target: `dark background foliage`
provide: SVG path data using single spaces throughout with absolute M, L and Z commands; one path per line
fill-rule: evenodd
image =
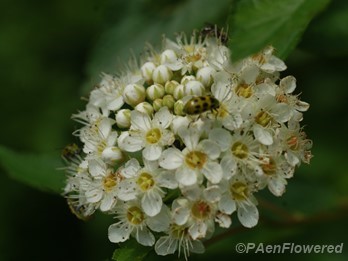
M 71 133 L 79 126 L 69 118 L 71 114 L 84 107 L 84 102 L 80 100 L 98 81 L 100 71 L 111 73 L 117 70 L 118 59 L 126 62 L 132 48 L 138 54 L 146 41 L 159 45 L 162 33 L 171 37 L 175 31 L 189 31 L 203 26 L 205 21 L 224 25 L 231 7 L 230 1 L 216 0 L 212 6 L 212 1 L 182 0 L 178 1 L 142 0 L 133 1 L 61 0 L 40 1 L 36 0 L 2 0 L 0 21 L 1 100 L 0 104 L 1 122 L 0 144 L 16 152 L 52 156 L 58 160 L 53 165 L 58 167 L 62 164 L 59 160 L 60 150 L 74 139 Z M 237 242 L 249 242 L 271 244 L 290 242 L 301 244 L 332 244 L 345 243 L 343 254 L 295 255 L 300 259 L 327 260 L 348 260 L 348 195 L 347 137 L 348 129 L 347 104 L 348 97 L 347 78 L 348 46 L 348 2 L 341 0 L 333 0 L 328 7 L 311 22 L 297 48 L 291 52 L 286 61 L 288 69 L 282 76 L 291 74 L 296 77 L 301 98 L 311 104 L 311 108 L 305 115 L 304 123 L 306 132 L 314 142 L 313 153 L 314 157 L 310 166 L 300 166 L 287 188 L 287 193 L 281 198 L 272 197 L 268 191 L 260 194 L 260 223 L 255 229 L 241 230 L 235 218 L 232 230 L 207 242 L 208 247 L 206 255 L 192 257 L 196 260 L 209 260 L 213 257 L 245 258 L 254 256 L 239 255 L 233 250 Z M 2 156 L 2 165 L 0 179 L 0 260 L 108 260 L 116 247 L 107 240 L 107 227 L 112 221 L 111 217 L 98 215 L 87 223 L 77 220 L 70 212 L 64 199 L 59 195 L 34 189 L 10 178 L 7 174 L 11 172 L 7 165 L 7 158 Z M 32 168 L 30 160 L 15 156 L 10 158 L 12 166 L 23 169 Z M 280 257 L 267 254 L 266 258 L 275 259 Z M 42 171 L 39 166 L 30 171 Z M 172 256 L 166 260 L 174 260 Z

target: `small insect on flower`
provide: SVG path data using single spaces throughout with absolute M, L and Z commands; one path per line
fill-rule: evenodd
M 62 158 L 68 161 L 71 160 L 81 154 L 81 149 L 77 144 L 73 143 L 71 144 L 69 144 L 64 147 L 61 153 Z
M 203 37 L 212 37 L 216 38 L 220 40 L 222 44 L 226 45 L 229 39 L 227 33 L 223 31 L 224 30 L 217 27 L 218 26 L 209 23 L 205 23 L 207 24 L 201 29 L 200 34 Z
M 207 111 L 212 111 L 218 109 L 220 105 L 219 101 L 217 99 L 210 95 L 205 95 L 207 96 L 200 96 L 191 98 L 185 105 L 183 110 L 186 114 L 191 115 L 199 114 L 203 113 Z

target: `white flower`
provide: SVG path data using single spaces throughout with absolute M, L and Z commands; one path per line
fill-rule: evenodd
M 119 171 L 116 171 L 112 168 L 106 164 L 100 159 L 88 160 L 89 172 L 93 179 L 90 183 L 85 193 L 87 201 L 99 205 L 101 211 L 108 211 L 112 209 L 115 205 L 117 201 L 119 191 L 118 190 L 118 184 L 123 178 Z
M 101 118 L 95 123 L 85 127 L 81 129 L 79 135 L 82 142 L 84 142 L 83 152 L 90 155 L 88 157 L 101 157 L 107 160 L 113 161 L 122 159 L 123 155 L 121 151 L 117 146 L 117 139 L 118 135 L 117 132 L 112 130 L 112 125 L 116 122 L 109 118 Z
M 199 184 L 203 182 L 202 177 L 202 173 L 211 183 L 218 183 L 222 177 L 222 168 L 216 160 L 220 154 L 220 148 L 216 143 L 210 140 L 206 139 L 199 141 L 200 137 L 200 131 L 193 129 L 180 128 L 179 135 L 186 147 L 183 151 L 181 151 L 175 148 L 170 148 L 164 151 L 159 161 L 160 166 L 166 169 L 173 170 L 175 169 L 176 180 L 183 186 L 189 186 L 197 183 Z
M 155 250 L 157 254 L 162 256 L 175 253 L 176 250 L 180 255 L 182 252 L 186 261 L 190 253 L 190 252 L 195 253 L 204 253 L 205 249 L 203 243 L 199 240 L 193 240 L 188 231 L 188 227 L 184 225 L 171 224 L 169 229 L 167 232 L 168 235 L 160 237 L 157 241 L 155 245 Z
M 157 162 L 152 162 L 144 161 L 145 166 L 142 168 L 136 159 L 132 159 L 127 162 L 125 166 L 121 171 L 121 172 L 126 179 L 119 184 L 120 198 L 127 200 L 126 198 L 122 198 L 123 193 L 129 198 L 135 199 L 136 197 L 140 198 L 142 210 L 149 216 L 154 216 L 159 213 L 163 204 L 162 199 L 166 193 L 161 188 L 175 189 L 177 187 L 177 183 L 174 177 L 174 173 L 158 168 Z
M 116 208 L 117 214 L 116 216 L 119 221 L 111 225 L 108 230 L 108 236 L 110 241 L 114 243 L 119 243 L 128 240 L 131 235 L 141 244 L 145 246 L 152 246 L 155 242 L 155 238 L 148 228 L 156 232 L 168 230 L 170 219 L 169 211 L 167 207 L 163 206 L 159 214 L 153 217 L 150 217 L 145 214 L 139 205 L 139 202 L 135 201 L 129 201 L 129 202 L 121 204 Z
M 122 96 L 123 87 L 121 82 L 117 80 L 118 79 L 107 74 L 103 74 L 103 78 L 100 84 L 99 83 L 99 87 L 91 92 L 90 97 L 89 103 L 97 107 L 100 107 L 103 112 L 104 117 L 109 115 L 109 111 L 113 111 L 117 110 L 123 106 L 124 102 Z
M 260 163 L 259 156 L 260 158 L 259 144 L 253 138 L 250 133 L 246 131 L 233 133 L 235 135 L 231 135 L 228 131 L 221 128 L 215 128 L 210 132 L 209 136 L 210 140 L 215 141 L 220 147 L 223 152 L 221 161 L 220 162 L 223 172 L 225 179 L 229 179 L 240 171 L 249 175 L 262 175 L 262 170 L 258 163 Z
M 283 61 L 277 57 L 273 55 L 274 49 L 274 48 L 270 46 L 266 48 L 261 52 L 251 57 L 250 60 L 260 67 L 260 69 L 268 73 L 272 73 L 286 70 L 287 67 Z
M 172 214 L 174 223 L 178 225 L 188 225 L 188 232 L 193 240 L 209 237 L 208 234 L 211 235 L 214 231 L 214 221 L 216 213 L 217 208 L 216 204 L 210 202 L 202 196 L 197 199 L 193 201 L 186 198 L 179 198 L 174 201 L 172 205 Z
M 220 183 L 221 190 L 224 191 L 220 201 L 219 202 L 219 208 L 222 212 L 227 214 L 231 214 L 237 209 L 238 218 L 242 225 L 249 228 L 254 226 L 258 223 L 259 215 L 258 210 L 256 206 L 257 202 L 255 198 L 252 194 L 255 190 L 252 183 L 249 183 L 246 179 L 239 175 L 234 177 L 227 183 Z
M 187 73 L 192 73 L 193 69 L 198 69 L 204 66 L 205 64 L 206 50 L 204 41 L 199 40 L 196 34 L 192 35 L 189 41 L 183 33 L 177 36 L 176 43 L 166 38 L 165 44 L 165 48 L 168 49 L 174 50 L 178 58 L 179 59 L 170 65 L 167 62 L 167 66 L 169 66 L 174 70 L 181 70 L 181 74 L 183 75 Z
M 269 155 L 273 156 L 266 156 L 261 159 L 262 161 L 261 167 L 263 172 L 263 175 L 259 177 L 259 189 L 263 189 L 266 185 L 270 191 L 276 196 L 281 196 L 285 191 L 285 187 L 287 183 L 286 179 L 293 177 L 294 167 L 289 164 L 286 160 L 283 155 L 279 154 L 273 153 L 273 151 L 269 151 Z M 278 148 L 273 148 L 276 149 Z
M 300 166 L 301 160 L 305 163 L 309 164 L 310 160 L 312 157 L 310 150 L 312 147 L 312 141 L 306 138 L 306 133 L 302 131 L 298 122 L 296 121 L 289 121 L 287 129 L 283 124 L 279 131 L 279 141 L 283 144 L 282 149 L 284 150 L 285 154 L 284 154 L 286 159 L 291 166 Z
M 131 116 L 131 131 L 122 133 L 119 140 L 119 146 L 126 151 L 132 152 L 139 151 L 144 148 L 142 153 L 144 158 L 148 160 L 157 160 L 160 156 L 162 152 L 162 147 L 170 145 L 174 142 L 174 136 L 172 132 L 168 128 L 172 121 L 172 115 L 166 107 L 164 107 L 157 112 L 156 112 L 152 120 L 148 115 L 137 111 L 132 111 Z
M 288 121 L 293 116 L 292 111 L 289 106 L 283 103 L 278 103 L 273 95 L 264 95 L 262 98 L 251 104 L 251 106 L 245 106 L 242 111 L 242 116 L 246 119 L 248 119 L 249 123 L 252 124 L 252 128 L 256 139 L 261 143 L 265 145 L 271 145 L 273 142 L 273 135 L 274 129 L 278 127 L 279 123 L 283 123 Z

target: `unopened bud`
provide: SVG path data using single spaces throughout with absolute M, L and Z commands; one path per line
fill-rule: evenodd
M 147 98 L 150 100 L 154 100 L 158 98 L 162 98 L 164 96 L 165 92 L 165 91 L 164 87 L 160 84 L 157 83 L 150 86 L 146 89 Z
M 166 66 L 165 65 L 161 65 L 157 67 L 156 67 L 153 72 L 152 77 L 153 81 L 160 84 L 164 84 L 172 78 L 173 74 L 171 70 Z
M 127 109 L 122 109 L 118 111 L 116 115 L 116 123 L 119 128 L 129 128 L 131 124 L 130 118 L 131 114 L 131 110 Z
M 143 103 L 139 103 L 135 108 L 135 110 L 136 110 L 143 113 L 150 115 L 152 115 L 154 111 L 154 109 L 150 103 L 146 102 L 141 102 Z
M 142 85 L 136 84 L 130 84 L 125 87 L 123 94 L 124 101 L 128 104 L 134 107 L 138 104 L 144 101 L 146 96 L 145 89 Z
M 160 98 L 159 98 L 153 101 L 153 107 L 155 111 L 159 111 L 159 108 L 160 110 L 163 106 L 163 100 Z
M 194 80 L 195 81 L 188 81 L 184 86 L 184 93 L 185 95 L 189 95 L 202 96 L 204 93 L 205 89 L 202 83 L 198 81 Z
M 152 80 L 152 76 L 153 72 L 156 67 L 154 63 L 150 62 L 146 62 L 141 68 L 141 73 L 143 77 L 146 81 L 150 81 Z
M 171 80 L 173 81 L 170 81 L 166 82 L 165 87 L 165 92 L 168 94 L 173 94 L 175 89 L 179 84 L 177 81 Z
M 163 106 L 169 107 L 167 108 L 171 110 L 175 107 L 174 106 L 175 100 L 173 96 L 171 95 L 165 95 L 163 98 Z

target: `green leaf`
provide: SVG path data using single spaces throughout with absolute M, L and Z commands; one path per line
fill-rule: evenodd
M 172 1 L 168 2 L 155 0 L 144 0 L 131 7 L 124 11 L 127 12 L 127 16 L 117 23 L 110 25 L 108 29 L 102 34 L 98 42 L 87 66 L 87 72 L 89 77 L 83 89 L 83 94 L 91 89 L 93 85 L 99 82 L 101 72 L 113 74 L 119 73 L 125 67 L 120 64 L 126 64 L 131 54 L 131 49 L 136 57 L 142 52 L 146 43 L 150 42 L 155 46 L 159 46 L 161 42 L 161 36 L 164 34 L 171 38 L 175 37 L 174 33 L 183 31 L 190 35 L 194 29 L 200 30 L 207 22 L 217 24 L 225 21 L 227 17 L 231 1 L 223 0 L 215 0 L 213 4 L 211 0 Z M 114 17 L 119 10 L 115 9 L 113 13 Z M 120 15 L 124 15 L 122 11 Z
M 232 51 L 232 58 L 237 60 L 259 51 L 268 45 L 272 45 L 276 48 L 277 56 L 283 59 L 296 47 L 303 33 L 313 17 L 326 7 L 330 0 L 284 0 L 280 1 L 268 0 L 244 0 L 237 3 L 229 19 L 229 33 L 230 41 L 229 46 Z
M 142 261 L 148 254 L 151 250 L 153 248 L 143 246 L 138 243 L 134 240 L 128 240 L 127 242 L 122 244 L 120 248 L 116 249 L 113 254 L 112 259 L 116 261 Z
M 58 157 L 47 155 L 23 154 L 15 152 L 5 147 L 0 146 L 0 162 L 3 168 L 5 169 L 9 176 L 19 181 L 38 189 L 45 191 L 57 193 L 61 193 L 64 185 L 64 181 L 65 177 L 63 171 L 56 170 L 63 164 L 61 164 Z

